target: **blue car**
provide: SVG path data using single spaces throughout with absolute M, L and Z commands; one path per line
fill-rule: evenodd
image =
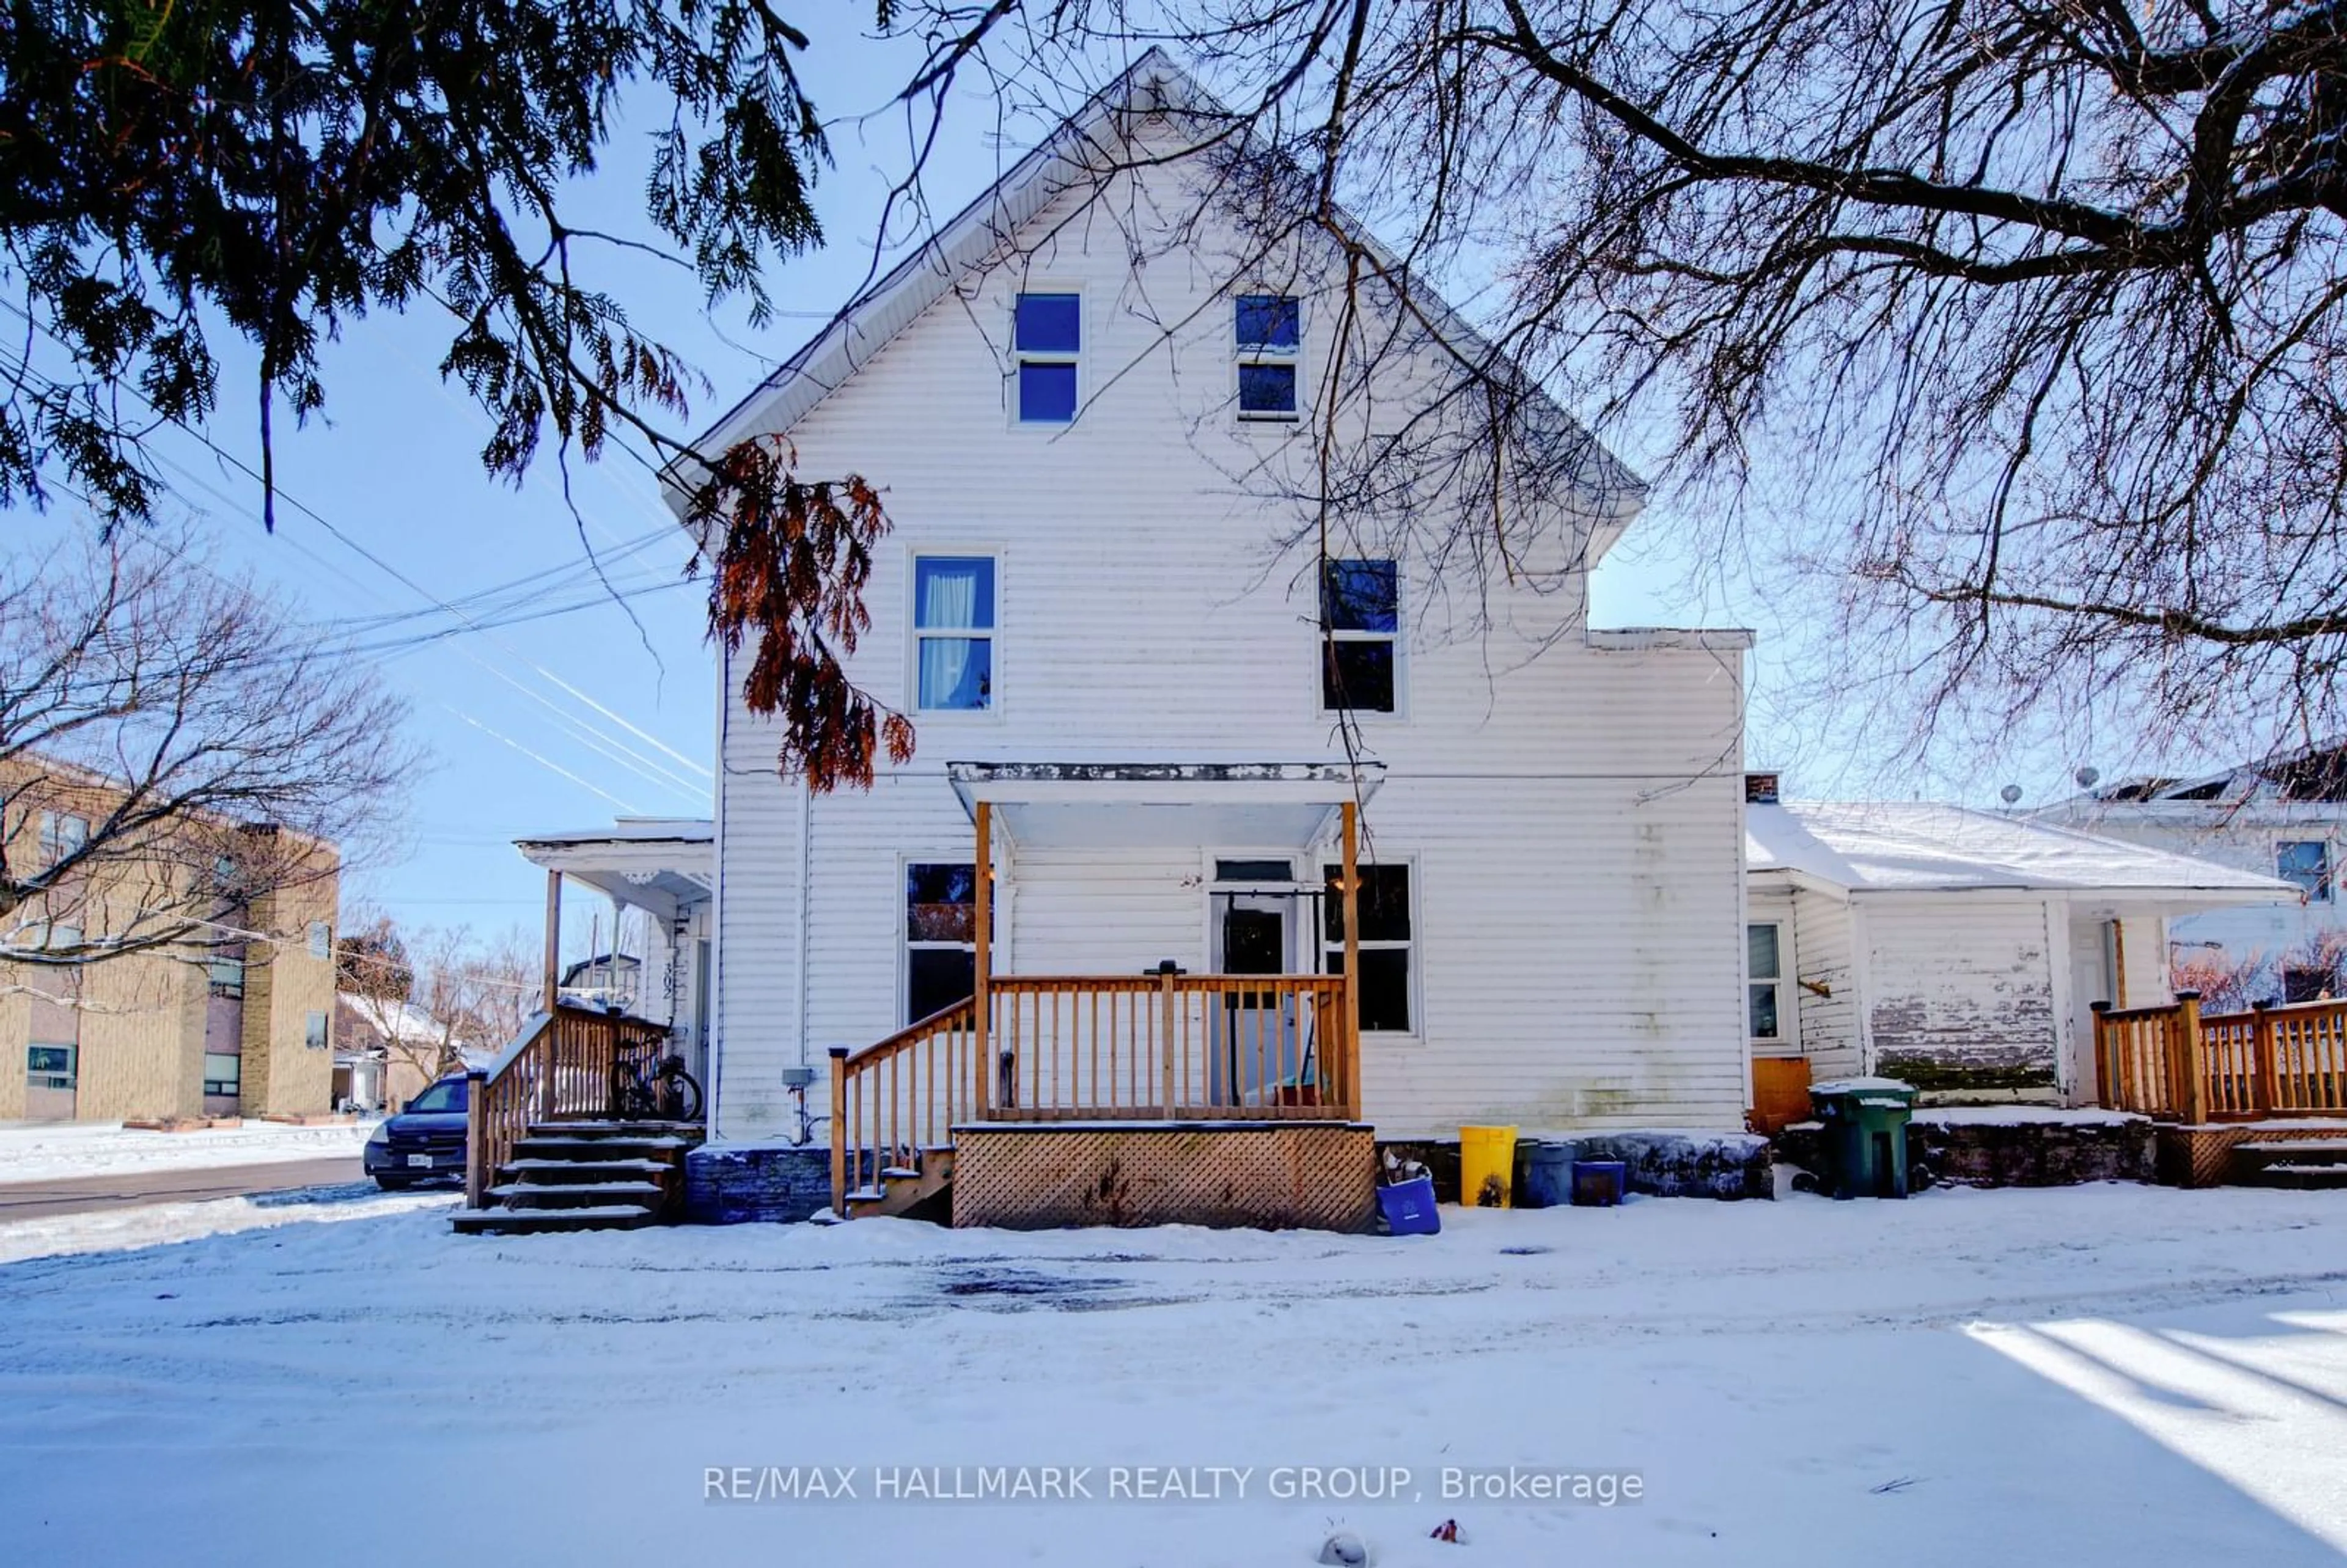
M 364 1147 L 364 1170 L 384 1190 L 400 1190 L 424 1181 L 449 1177 L 462 1180 L 466 1167 L 467 1080 L 459 1075 L 444 1078 L 429 1086 L 401 1112 L 384 1120 Z

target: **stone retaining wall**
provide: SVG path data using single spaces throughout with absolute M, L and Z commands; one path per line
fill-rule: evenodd
M 685 1153 L 685 1217 L 693 1224 L 719 1224 L 804 1221 L 830 1206 L 830 1153 L 826 1144 L 766 1146 L 703 1144 Z
M 2054 1186 L 2114 1180 L 2149 1183 L 2155 1179 L 2154 1124 L 2146 1118 L 2090 1122 L 2022 1120 L 2011 1122 L 1942 1122 L 1919 1118 L 1909 1124 L 1907 1152 L 1911 1186 L 1918 1189 L 1936 1184 L 1978 1187 Z M 1823 1170 L 1819 1124 L 1810 1122 L 1787 1126 L 1775 1140 L 1777 1159 L 1816 1173 Z

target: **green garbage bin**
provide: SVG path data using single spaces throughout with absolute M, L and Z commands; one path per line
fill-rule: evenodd
M 1824 1129 L 1823 1146 L 1828 1170 L 1820 1173 L 1829 1191 L 1837 1199 L 1861 1197 L 1905 1198 L 1908 1194 L 1907 1131 L 1916 1094 L 1913 1087 L 1898 1080 L 1870 1077 L 1816 1083 L 1810 1089 L 1814 1114 Z

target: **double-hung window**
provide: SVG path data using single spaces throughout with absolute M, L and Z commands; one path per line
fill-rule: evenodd
M 1235 302 L 1235 343 L 1239 417 L 1245 420 L 1293 421 L 1299 415 L 1298 362 L 1301 343 L 1299 299 L 1287 295 L 1252 294 L 1238 296 Z
M 1323 707 L 1330 711 L 1391 712 L 1396 710 L 1399 596 L 1397 563 L 1389 559 L 1334 559 L 1327 561 L 1322 587 L 1322 613 L 1326 631 L 1323 647 Z
M 90 825 L 87 818 L 78 815 L 44 811 L 40 815 L 40 851 L 43 866 L 54 866 L 87 846 Z
M 1365 1031 L 1407 1033 L 1412 1030 L 1410 872 L 1407 864 L 1360 865 L 1361 886 L 1357 897 L 1360 926 L 1358 939 L 1360 972 L 1356 982 L 1359 1027 Z M 1344 973 L 1345 935 L 1341 865 L 1325 865 L 1325 972 Z
M 27 1045 L 26 1053 L 26 1080 L 28 1088 L 72 1091 L 77 1081 L 77 1047 L 70 1043 L 46 1043 L 36 1041 Z
M 906 865 L 906 1022 L 915 1022 L 971 997 L 975 988 L 975 927 L 976 872 L 975 864 L 912 862 Z
M 1781 924 L 1773 922 L 1747 924 L 1747 1033 L 1753 1041 L 1777 1041 L 1784 1037 L 1783 979 Z
M 2332 900 L 2332 870 L 2328 842 L 2323 840 L 2283 841 L 2277 847 L 2277 873 L 2282 879 L 2297 884 L 2310 902 L 2329 902 Z
M 1014 317 L 1014 352 L 1016 362 L 1018 421 L 1022 424 L 1065 425 L 1074 421 L 1079 403 L 1081 338 L 1081 296 L 1073 292 L 1018 294 Z
M 922 711 L 984 711 L 993 707 L 993 656 L 996 575 L 994 559 L 983 556 L 921 556 L 914 559 L 914 622 L 916 640 L 916 706 Z

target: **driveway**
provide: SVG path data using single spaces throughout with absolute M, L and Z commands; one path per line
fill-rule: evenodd
M 192 1202 L 365 1181 L 361 1158 L 351 1156 L 185 1170 L 136 1170 L 107 1174 L 0 1184 L 0 1222 L 169 1203 Z

